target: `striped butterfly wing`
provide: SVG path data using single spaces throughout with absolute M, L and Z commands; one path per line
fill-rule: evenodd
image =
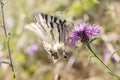
M 63 53 L 63 56 L 65 56 L 64 47 L 65 34 L 66 28 L 66 22 L 65 20 L 63 21 L 59 19 L 56 17 L 41 13 L 38 12 L 33 14 L 33 18 L 35 22 L 36 23 L 33 23 L 26 25 L 26 29 L 27 28 L 32 31 L 36 33 L 40 38 L 42 41 L 44 47 L 48 53 L 52 56 L 53 56 L 53 58 L 54 62 L 58 60 L 59 56 L 58 51 L 60 49 L 62 49 Z
M 65 21 L 63 21 L 57 18 L 46 14 L 40 13 L 35 13 L 33 16 L 34 20 L 39 26 L 39 27 L 43 33 L 43 34 L 48 35 L 51 37 L 51 38 L 48 39 L 51 39 L 52 38 L 52 41 L 55 40 L 59 39 L 59 42 L 63 42 L 65 37 L 65 30 L 66 26 L 65 28 L 66 24 L 65 26 Z M 55 36 L 58 35 L 57 37 Z

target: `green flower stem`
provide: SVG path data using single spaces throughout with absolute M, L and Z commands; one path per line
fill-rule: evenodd
M 111 69 L 102 61 L 92 49 L 90 45 L 91 44 L 86 44 L 87 47 L 91 52 L 102 64 L 112 73 L 113 73 Z
M 100 59 L 101 58 L 97 56 L 97 55 L 93 50 L 90 45 L 91 44 L 86 44 L 86 46 L 97 59 L 108 69 L 110 74 L 113 74 L 111 75 L 115 77 L 119 80 L 120 80 L 120 76 L 116 75 L 118 74 L 113 73 L 111 69 Z
M 4 30 L 4 33 L 6 38 L 6 42 L 8 53 L 10 66 L 12 70 L 12 78 L 13 76 L 12 80 L 16 80 L 16 79 L 15 73 L 12 61 L 10 48 L 9 41 L 9 35 L 8 35 L 6 30 L 5 23 L 4 12 L 4 8 L 3 10 L 4 6 L 4 2 L 1 1 L 3 0 L 0 0 L 1 11 L 2 21 L 2 26 Z

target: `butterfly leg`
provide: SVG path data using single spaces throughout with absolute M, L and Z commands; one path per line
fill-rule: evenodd
M 57 52 L 53 52 L 52 50 L 51 55 L 53 58 L 53 62 L 56 63 L 57 62 L 59 57 L 58 56 Z
M 63 47 L 62 51 L 63 49 L 63 58 L 66 59 L 67 57 L 66 52 L 65 54 L 65 49 Z

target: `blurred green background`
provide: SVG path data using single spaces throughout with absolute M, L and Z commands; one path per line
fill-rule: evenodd
M 115 80 L 115 78 L 114 78 L 107 73 L 105 68 L 96 58 L 92 58 L 89 63 L 88 58 L 90 56 L 90 52 L 81 44 L 77 45 L 80 47 L 72 47 L 66 46 L 66 52 L 68 56 L 68 59 L 59 62 L 55 64 L 53 64 L 51 57 L 46 52 L 41 44 L 40 39 L 35 35 L 29 31 L 25 29 L 25 25 L 33 21 L 31 16 L 34 12 L 38 11 L 49 14 L 54 14 L 63 13 L 59 15 L 63 17 L 62 18 L 67 20 L 67 22 L 72 23 L 78 20 L 84 21 L 91 24 L 95 23 L 101 25 L 102 27 L 102 33 L 100 37 L 91 44 L 94 48 L 97 54 L 103 59 L 106 52 L 109 51 L 119 50 L 120 46 L 120 28 L 119 30 L 120 24 L 120 1 L 118 0 L 6 0 L 6 3 L 4 7 L 5 19 L 6 26 L 7 32 L 11 34 L 10 39 L 10 46 L 12 57 L 13 63 L 15 70 L 17 80 L 58 80 L 54 78 L 60 75 L 61 80 Z M 8 57 L 6 44 L 6 40 L 4 34 L 3 28 L 1 26 L 0 28 L 0 60 L 2 60 L 9 61 Z M 9 65 L 5 64 L 0 64 L 0 80 L 10 80 L 11 78 L 11 69 Z M 108 65 L 115 73 L 120 74 L 120 61 L 114 60 L 115 61 L 110 61 L 109 60 Z M 2 21 L 0 15 L 0 25 Z M 70 29 L 71 26 L 69 24 L 68 28 Z M 118 52 L 118 55 L 120 55 L 120 52 Z

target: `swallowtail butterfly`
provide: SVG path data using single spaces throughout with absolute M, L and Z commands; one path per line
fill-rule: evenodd
M 53 61 L 56 62 L 59 58 L 61 53 L 59 52 L 62 52 L 63 59 L 64 58 L 68 57 L 65 55 L 64 44 L 65 39 L 66 25 L 66 20 L 62 20 L 56 17 L 49 15 L 38 12 L 34 13 L 33 16 L 34 22 L 26 25 L 25 27 L 30 30 L 33 31 L 37 36 L 38 34 L 38 38 L 39 36 L 42 42 L 43 47 L 44 47 L 47 52 L 48 53 L 53 57 Z

